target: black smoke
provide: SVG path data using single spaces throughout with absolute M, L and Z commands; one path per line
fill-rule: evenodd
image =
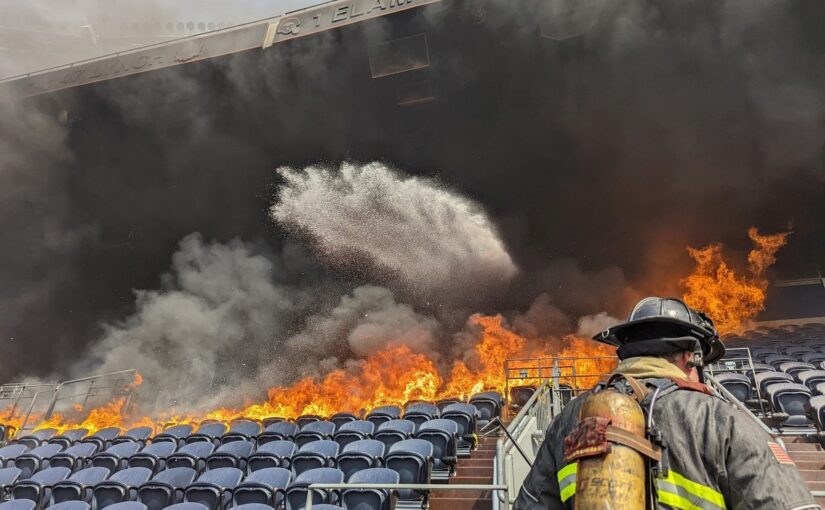
M 261 253 L 281 253 L 290 235 L 268 217 L 280 179 L 276 168 L 381 161 L 404 173 L 431 178 L 481 204 L 493 220 L 520 273 L 509 284 L 472 297 L 473 311 L 526 310 L 543 293 L 535 313 L 549 302 L 573 318 L 603 312 L 622 316 L 631 300 L 645 293 L 672 292 L 691 265 L 684 248 L 722 240 L 736 253 L 749 249 L 746 229 L 753 224 L 766 232 L 793 229 L 790 245 L 781 252 L 774 276 L 811 276 L 825 256 L 825 199 L 823 186 L 825 5 L 815 0 L 654 2 L 631 0 L 605 2 L 583 36 L 550 40 L 547 2 L 445 0 L 440 4 L 258 50 L 53 93 L 3 106 L 0 122 L 0 379 L 67 374 L 104 333 L 102 325 L 124 320 L 136 310 L 134 289 L 160 289 L 180 240 L 196 231 L 208 242 L 228 243 L 235 238 L 254 243 Z M 368 55 L 374 43 L 426 32 L 430 63 L 429 67 L 373 80 Z M 347 289 L 374 282 L 370 272 L 346 266 L 325 269 L 324 288 Z M 399 107 L 398 87 L 428 81 L 435 100 Z M 299 286 L 306 277 L 317 285 L 317 262 L 306 252 L 308 270 L 298 263 L 282 277 Z M 404 297 L 427 314 L 439 315 L 439 297 L 412 293 Z M 453 308 L 441 318 L 461 325 L 464 317 Z M 337 294 L 312 304 L 319 310 L 338 302 Z M 300 332 L 300 318 L 283 335 Z

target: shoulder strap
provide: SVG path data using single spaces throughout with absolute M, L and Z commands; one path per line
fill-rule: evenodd
M 613 373 L 607 381 L 606 386 L 610 386 L 615 382 L 622 380 L 626 381 L 628 385 L 631 389 L 637 401 L 641 406 L 649 392 L 649 390 L 641 383 L 636 379 L 631 376 L 619 373 Z

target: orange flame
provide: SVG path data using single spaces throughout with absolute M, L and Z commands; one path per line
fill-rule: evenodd
M 686 289 L 683 298 L 689 306 L 707 313 L 714 321 L 719 333 L 741 331 L 747 323 L 763 310 L 768 282 L 764 277 L 765 270 L 776 262 L 775 253 L 786 244 L 789 232 L 761 236 L 756 228 L 751 227 L 747 233 L 756 246 L 748 255 L 748 275 L 739 274 L 729 266 L 722 254 L 722 245 L 718 243 L 699 249 L 687 247 L 689 253 L 696 263 L 696 268 L 693 273 L 679 282 Z

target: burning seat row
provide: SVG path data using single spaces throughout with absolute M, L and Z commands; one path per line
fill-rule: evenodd
M 218 422 L 204 422 L 197 428 L 187 424 L 173 426 L 151 438 L 151 427 L 139 427 L 123 432 L 118 429 L 102 429 L 91 435 L 79 428 L 58 434 L 47 428 L 22 437 L 0 449 L 0 490 L 14 499 L 2 505 L 0 510 L 28 510 L 26 501 L 32 501 L 39 508 L 49 507 L 59 510 L 84 510 L 88 505 L 98 508 L 136 502 L 152 510 L 178 504 L 204 504 L 207 510 L 217 510 L 254 503 L 275 507 L 301 508 L 306 498 L 306 487 L 312 483 L 365 482 L 365 477 L 376 483 L 429 483 L 431 479 L 447 479 L 454 471 L 459 458 L 469 454 L 476 442 L 476 431 L 481 419 L 498 416 L 501 411 L 501 397 L 483 399 L 481 407 L 456 401 L 439 407 L 428 403 L 412 403 L 403 411 L 394 405 L 375 409 L 362 420 L 350 413 L 340 413 L 327 420 L 308 415 L 294 421 L 272 419 L 263 424 L 247 419 L 236 420 L 228 427 Z M 357 506 L 361 509 L 382 508 L 398 500 L 420 506 L 428 494 L 406 490 L 393 495 L 386 491 L 373 491 L 368 494 L 324 491 L 312 495 L 316 503 L 340 503 L 346 508 Z M 381 506 L 363 507 L 364 499 Z M 118 510 L 143 510 L 143 506 L 134 506 Z M 205 510 L 191 507 L 177 510 Z

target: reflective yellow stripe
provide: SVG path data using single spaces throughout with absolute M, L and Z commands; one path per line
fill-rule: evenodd
M 658 491 L 657 496 L 658 502 L 681 510 L 695 510 L 701 508 L 686 499 L 674 494 L 668 492 Z
M 726 509 L 724 497 L 721 493 L 711 488 L 692 481 L 675 472 L 670 470 L 667 477 L 657 479 L 658 484 L 657 491 L 659 501 L 680 509 L 706 508 L 721 509 Z
M 560 498 L 562 502 L 565 502 L 575 494 L 576 490 L 576 484 L 577 462 L 569 464 L 557 472 L 557 477 L 560 489 Z
M 569 464 L 560 470 L 559 470 L 557 474 L 557 478 L 560 482 L 569 475 L 577 473 L 577 462 Z

